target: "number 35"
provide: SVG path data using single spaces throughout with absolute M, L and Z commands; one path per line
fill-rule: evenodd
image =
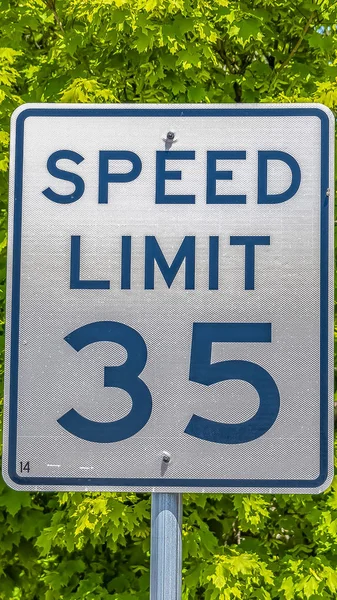
M 271 428 L 277 418 L 280 406 L 280 395 L 274 379 L 264 368 L 252 362 L 244 360 L 229 360 L 211 363 L 212 344 L 216 342 L 271 342 L 271 323 L 193 323 L 193 329 L 191 351 L 189 380 L 207 386 L 223 381 L 232 380 L 240 380 L 250 383 L 256 390 L 260 399 L 259 407 L 254 416 L 244 422 L 233 424 L 215 421 L 193 414 L 185 429 L 186 434 L 211 442 L 229 444 L 244 443 L 259 438 Z M 127 352 L 127 359 L 122 365 L 113 367 L 109 366 L 104 367 L 104 387 L 115 387 L 125 390 L 131 397 L 132 407 L 127 416 L 113 422 L 98 422 L 85 418 L 72 408 L 57 421 L 61 426 L 73 435 L 88 441 L 102 443 L 116 442 L 131 437 L 143 428 L 150 418 L 152 409 L 152 397 L 149 389 L 140 377 L 147 360 L 147 347 L 141 335 L 134 329 L 122 323 L 111 321 L 98 321 L 83 326 L 75 330 L 65 337 L 65 341 L 78 352 L 89 344 L 105 341 L 119 343 Z

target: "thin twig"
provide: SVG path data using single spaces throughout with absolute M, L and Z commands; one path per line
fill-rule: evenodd
M 64 30 L 63 25 L 57 13 L 56 8 L 56 4 L 55 0 L 44 0 L 45 3 L 48 9 L 49 8 L 51 10 L 54 16 L 55 20 L 59 27 L 63 34 L 64 32 Z

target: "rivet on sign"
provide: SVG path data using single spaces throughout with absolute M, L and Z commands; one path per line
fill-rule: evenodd
M 163 462 L 168 463 L 169 463 L 171 459 L 171 455 L 168 452 L 164 451 L 163 452 L 163 456 L 162 458 Z
M 162 139 L 165 143 L 165 149 L 166 151 L 171 149 L 172 145 L 178 141 L 174 130 L 170 129 L 167 133 L 162 135 Z

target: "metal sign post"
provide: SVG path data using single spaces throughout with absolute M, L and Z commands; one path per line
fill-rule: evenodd
M 151 542 L 150 575 L 150 600 L 181 600 L 182 544 L 181 530 L 182 524 L 182 494 L 176 493 L 152 493 L 151 512 Z

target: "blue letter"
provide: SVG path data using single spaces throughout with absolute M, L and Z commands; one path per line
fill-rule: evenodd
M 71 236 L 71 246 L 70 269 L 70 289 L 110 289 L 110 282 L 105 280 L 80 280 L 80 236 Z
M 219 268 L 219 236 L 210 236 L 209 239 L 209 290 L 218 290 Z
M 58 423 L 72 435 L 91 442 L 104 443 L 115 442 L 129 438 L 141 430 L 149 420 L 152 409 L 152 399 L 149 389 L 139 377 L 146 364 L 147 356 L 147 348 L 142 336 L 134 329 L 122 323 L 110 321 L 100 321 L 87 324 L 77 329 L 63 339 L 77 352 L 89 345 L 96 342 L 114 342 L 124 347 L 127 352 L 127 359 L 121 366 L 104 367 L 104 387 L 114 387 L 125 390 L 130 396 L 132 401 L 132 408 L 127 416 L 112 422 L 101 422 L 88 419 L 79 414 L 75 409 L 71 409 L 58 419 Z
M 99 186 L 98 203 L 108 203 L 108 183 L 113 182 L 129 182 L 135 180 L 140 174 L 142 167 L 141 161 L 138 155 L 129 151 L 99 151 Z M 132 163 L 132 169 L 127 173 L 109 173 L 109 160 L 126 160 Z
M 287 153 L 280 151 L 258 151 L 258 204 L 271 204 L 280 203 L 288 200 L 295 195 L 299 188 L 301 180 L 301 173 L 299 165 L 293 157 Z M 292 174 L 292 180 L 288 189 L 281 193 L 275 194 L 267 194 L 267 168 L 268 160 L 277 160 L 282 161 L 288 165 Z
M 216 180 L 232 180 L 233 171 L 217 171 L 216 166 L 216 161 L 225 159 L 230 160 L 246 160 L 246 151 L 207 151 L 207 204 L 246 204 L 246 195 L 216 195 Z
M 230 236 L 230 245 L 245 245 L 245 289 L 250 290 L 254 289 L 255 261 L 255 245 L 270 245 L 270 236 Z
M 156 168 L 156 204 L 195 204 L 195 195 L 165 195 L 165 180 L 181 180 L 182 176 L 180 171 L 166 171 L 166 160 L 195 160 L 195 151 L 157 151 Z
M 54 202 L 64 204 L 72 203 L 78 200 L 83 195 L 85 187 L 83 179 L 77 174 L 58 168 L 57 165 L 58 160 L 63 159 L 71 160 L 77 164 L 80 164 L 84 159 L 81 155 L 73 151 L 67 150 L 59 150 L 50 155 L 47 162 L 47 168 L 49 173 L 56 178 L 71 182 L 75 187 L 73 193 L 64 195 L 56 193 L 49 187 L 42 192 L 47 198 Z
M 121 264 L 121 289 L 130 289 L 131 285 L 131 236 L 122 236 Z
M 183 261 L 185 260 L 185 289 L 194 289 L 195 283 L 195 236 L 185 236 L 183 241 L 170 267 L 169 266 L 157 241 L 155 236 L 145 236 L 145 289 L 154 289 L 154 262 L 155 260 L 163 276 L 168 287 L 170 288 Z
M 222 381 L 235 380 L 246 381 L 254 387 L 259 395 L 260 404 L 255 416 L 241 423 L 234 424 L 217 422 L 194 414 L 187 425 L 185 433 L 200 439 L 218 443 L 231 444 L 245 443 L 257 439 L 267 432 L 273 425 L 278 415 L 280 406 L 280 396 L 276 383 L 272 377 L 263 367 L 249 361 L 241 360 L 229 360 L 211 363 L 212 346 L 213 342 L 271 342 L 271 323 L 193 323 L 193 329 L 189 380 L 208 386 Z

